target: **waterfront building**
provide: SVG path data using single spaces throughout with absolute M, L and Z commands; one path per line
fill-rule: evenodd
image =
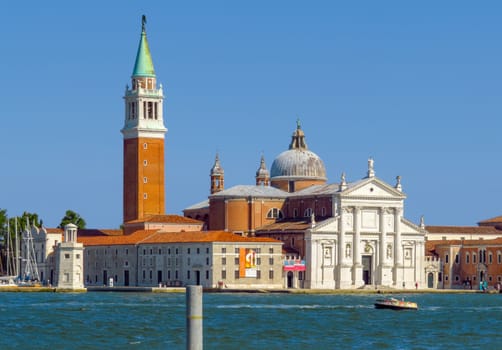
M 442 262 L 439 279 L 439 288 L 450 289 L 479 289 L 480 285 L 486 282 L 486 287 L 501 290 L 502 280 L 502 238 L 496 238 L 492 239 L 454 240 L 427 241 L 427 250 L 431 252 Z
M 502 280 L 502 232 L 500 224 L 500 217 L 480 221 L 477 226 L 425 226 L 427 233 L 426 254 L 432 257 L 440 262 L 437 278 L 437 288 L 453 289 L 470 288 L 478 289 L 480 282 L 485 282 L 491 287 L 500 287 Z
M 171 287 L 195 284 L 208 288 L 252 289 L 257 288 L 283 288 L 285 283 L 282 271 L 282 242 L 266 238 L 248 238 L 222 231 L 178 232 L 164 232 L 156 230 L 147 231 L 141 230 L 126 236 L 91 236 L 80 238 L 86 247 L 85 258 L 85 283 L 89 286 L 103 286 L 111 278 L 115 286 L 164 286 Z

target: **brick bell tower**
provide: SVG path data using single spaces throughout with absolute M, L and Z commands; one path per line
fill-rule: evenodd
M 125 96 L 125 123 L 121 131 L 124 139 L 123 148 L 123 223 L 134 220 L 140 220 L 151 215 L 165 215 L 164 140 L 167 130 L 164 125 L 163 118 L 163 95 L 162 84 L 157 88 L 156 76 L 145 30 L 146 17 L 142 15 L 142 30 L 134 68 L 131 79 L 131 88 L 126 87 Z

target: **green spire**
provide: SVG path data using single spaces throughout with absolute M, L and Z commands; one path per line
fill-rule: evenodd
M 145 23 L 146 25 L 146 18 L 144 14 L 142 17 L 142 30 L 141 37 L 137 53 L 136 59 L 132 76 L 147 77 L 155 77 L 155 73 L 148 43 L 146 36 Z

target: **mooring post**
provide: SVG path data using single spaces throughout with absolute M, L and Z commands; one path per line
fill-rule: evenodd
M 187 326 L 187 350 L 203 350 L 203 316 L 202 312 L 203 310 L 202 295 L 203 293 L 202 286 L 186 286 L 186 304 Z

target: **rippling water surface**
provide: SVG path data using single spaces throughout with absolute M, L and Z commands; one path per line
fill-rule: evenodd
M 373 303 L 378 295 L 299 295 L 277 294 L 204 294 L 204 349 L 438 349 L 502 349 L 502 294 L 406 294 L 405 298 L 419 302 L 419 311 L 374 310 Z M 119 293 L 95 293 L 77 294 L 53 293 L 0 293 L 0 349 L 186 349 L 186 331 L 185 294 Z

